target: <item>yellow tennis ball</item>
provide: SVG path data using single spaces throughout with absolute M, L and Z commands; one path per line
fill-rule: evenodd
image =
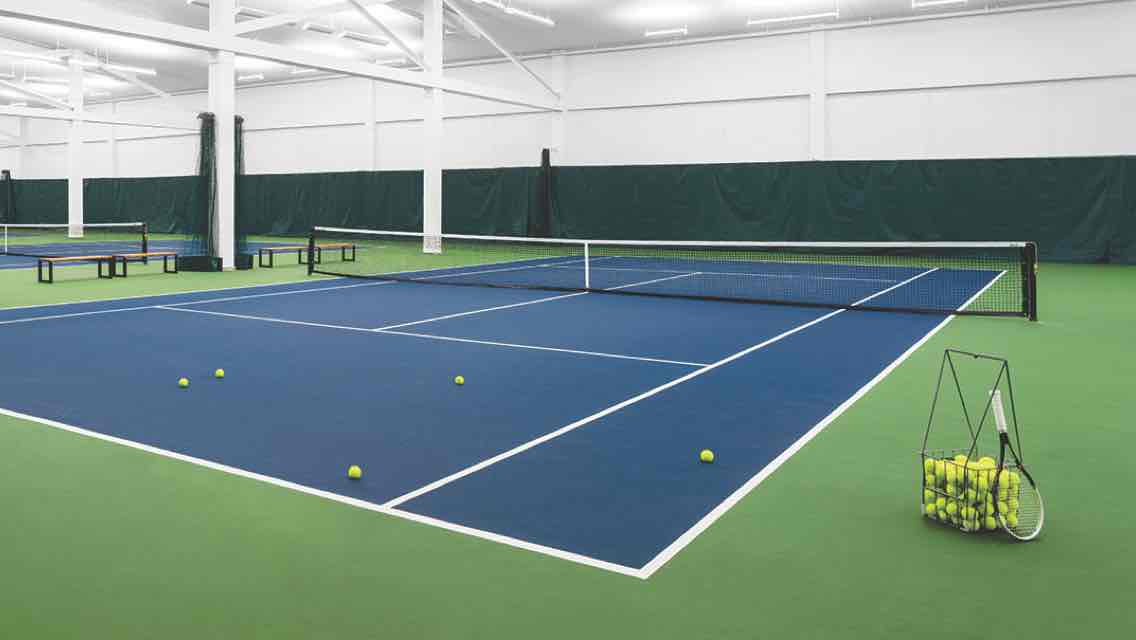
M 700 452 L 700 461 L 704 463 L 710 463 L 714 462 L 715 454 L 710 449 L 705 449 Z
M 945 511 L 947 503 L 947 499 L 943 497 L 939 497 L 935 502 L 936 506 L 939 511 Z
M 465 384 L 465 380 L 463 376 L 459 375 L 454 378 L 454 382 L 455 384 L 460 386 Z
M 357 465 L 351 465 L 348 470 L 347 474 L 349 478 L 356 480 L 360 479 L 362 476 L 362 472 L 361 468 Z
M 188 378 L 183 377 L 178 380 L 178 386 L 182 388 L 188 388 L 189 384 L 189 382 Z
M 958 473 L 957 475 L 956 467 L 952 464 L 947 464 L 946 469 L 945 476 L 947 484 L 951 484 L 955 483 Z
M 961 466 L 965 466 L 968 461 L 968 456 L 961 454 L 954 456 L 953 460 L 957 465 Z
M 984 528 L 987 530 L 995 530 L 997 527 L 997 523 L 996 519 L 992 516 L 986 516 L 983 521 Z
M 924 490 L 923 495 L 925 504 L 934 504 L 936 500 L 936 495 L 933 491 L 929 490 Z
M 1015 513 L 1011 513 L 1006 515 L 1006 524 L 1011 528 L 1015 528 L 1018 524 L 1018 517 Z
M 935 519 L 937 511 L 935 504 L 926 504 L 924 510 L 925 516 Z
M 956 501 L 952 500 L 946 504 L 946 510 L 948 514 L 954 516 L 958 511 L 958 506 Z
M 1017 489 L 1020 485 L 1020 475 L 1016 472 L 1009 472 L 1009 484 L 1012 489 Z
M 926 486 L 932 486 L 930 487 L 936 486 L 935 476 L 930 474 L 926 474 L 924 480 Z
M 1009 508 L 1007 503 L 1003 501 L 999 501 L 997 504 L 997 513 L 1004 514 L 1009 513 Z
M 924 460 L 923 464 L 924 470 L 926 474 L 933 474 L 935 467 L 935 461 L 929 458 Z
M 219 368 L 215 370 L 214 374 L 215 378 L 220 379 L 224 378 L 225 377 L 225 373 L 224 369 Z
M 1008 500 L 1007 505 L 1011 513 L 1016 513 L 1020 507 L 1019 501 L 1016 497 L 1012 497 Z
M 943 482 L 945 478 L 945 474 L 946 464 L 943 460 L 936 460 L 935 463 L 934 473 L 939 482 Z

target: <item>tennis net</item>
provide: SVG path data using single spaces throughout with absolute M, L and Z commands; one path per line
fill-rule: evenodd
M 58 224 L 0 224 L 0 254 L 39 257 L 56 257 L 145 252 L 147 247 L 147 232 L 145 223 L 134 222 L 130 223 Z
M 309 242 L 309 273 L 450 285 L 517 288 L 570 292 L 590 292 L 921 313 L 1020 316 L 1036 319 L 1036 245 L 1028 242 L 925 243 L 821 242 L 694 242 L 581 240 L 451 235 L 315 227 Z

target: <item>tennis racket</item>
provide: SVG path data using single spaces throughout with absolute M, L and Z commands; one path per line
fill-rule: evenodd
M 1040 534 L 1044 521 L 1044 508 L 1041 496 L 1033 479 L 1024 466 L 1008 435 L 1007 422 L 1000 391 L 995 390 L 991 401 L 1000 442 L 1000 451 L 997 470 L 992 488 L 997 499 L 996 518 L 999 524 L 1005 531 L 1018 540 L 1025 541 L 1033 540 Z M 1007 450 L 1012 458 L 1012 464 L 1007 467 L 1006 462 Z

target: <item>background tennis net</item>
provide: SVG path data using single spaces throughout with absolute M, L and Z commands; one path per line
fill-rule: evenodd
M 451 285 L 517 288 L 572 292 L 579 291 L 810 306 L 952 314 L 965 305 L 964 314 L 1036 317 L 1036 246 L 1030 242 L 942 243 L 794 243 L 613 241 L 446 235 L 315 227 L 309 243 L 320 259 L 310 261 L 310 273 Z M 355 251 L 324 248 L 341 243 L 351 244 Z
M 61 224 L 0 224 L 0 254 L 39 257 L 50 257 L 96 255 L 116 253 L 136 253 L 146 251 L 147 233 L 145 223 L 132 222 L 128 223 Z

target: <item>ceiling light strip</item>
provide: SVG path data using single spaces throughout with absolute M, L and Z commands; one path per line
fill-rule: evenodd
M 747 21 L 747 26 L 758 26 L 762 25 L 819 20 L 828 18 L 839 19 L 839 10 L 819 13 L 792 16 L 760 19 L 751 19 Z

